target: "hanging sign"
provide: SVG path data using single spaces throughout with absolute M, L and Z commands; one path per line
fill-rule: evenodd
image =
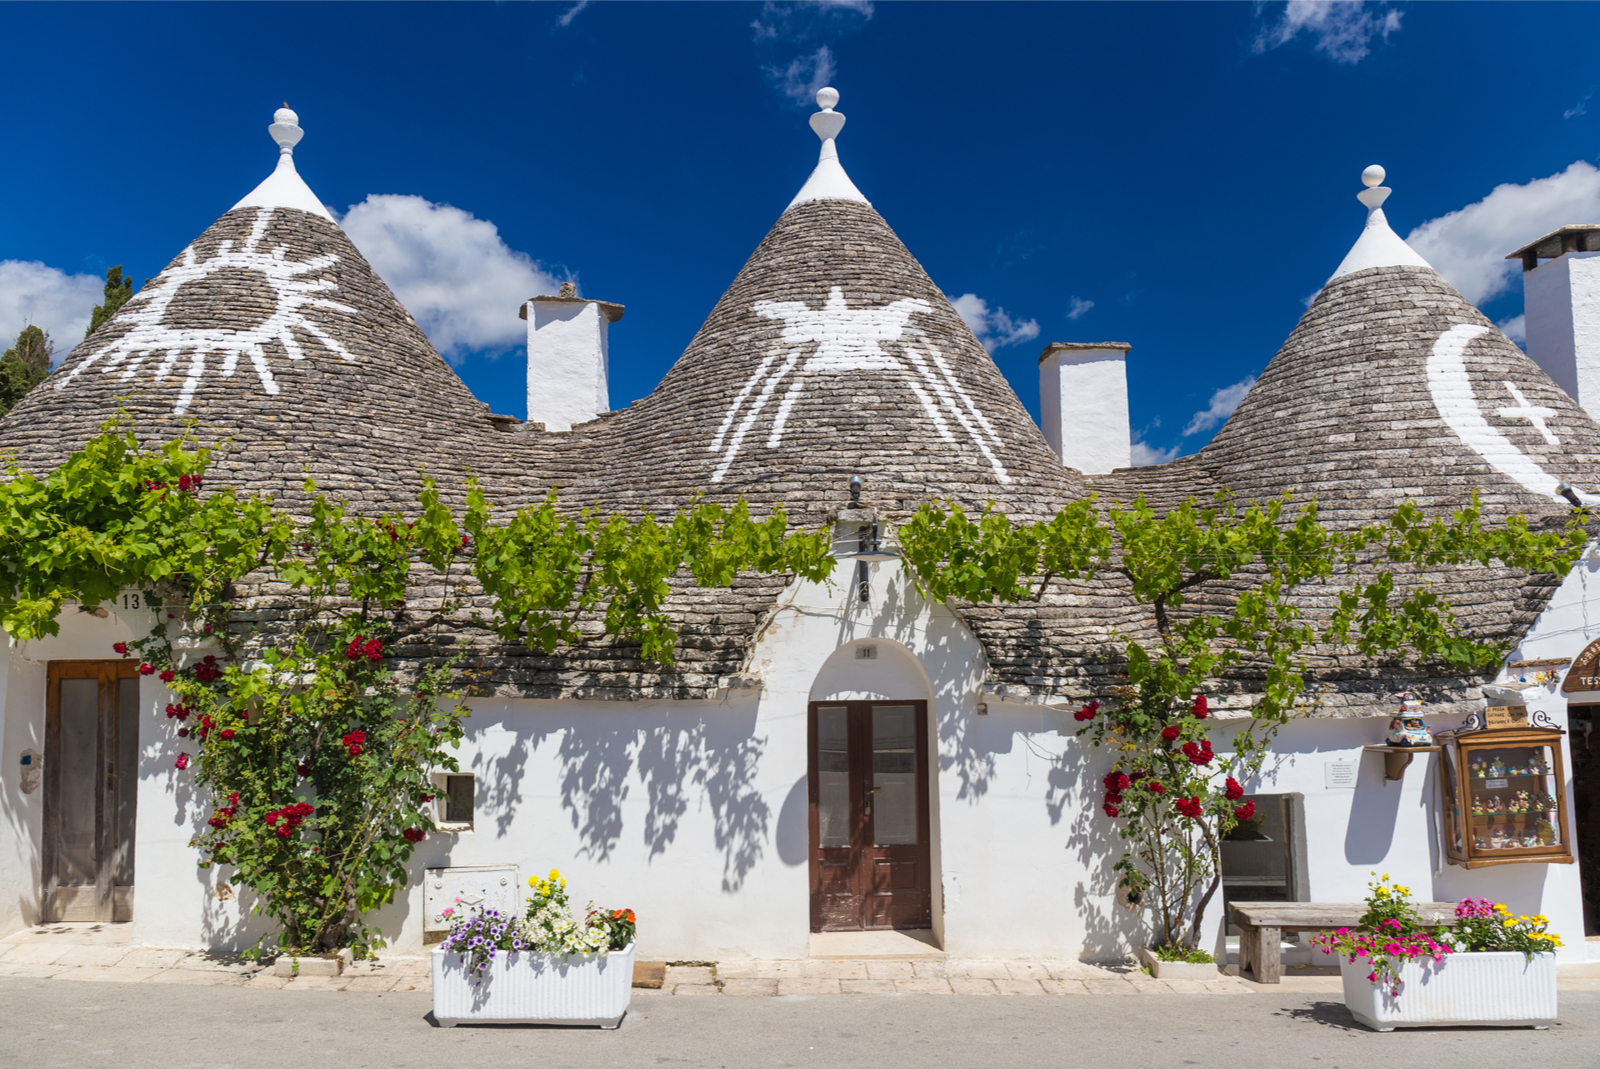
M 1586 646 L 1573 663 L 1562 685 L 1562 693 L 1600 690 L 1600 639 Z

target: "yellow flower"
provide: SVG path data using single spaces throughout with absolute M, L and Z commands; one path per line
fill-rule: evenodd
M 553 883 L 560 879 L 559 869 L 553 868 L 548 876 L 548 880 Z
M 1382 881 L 1388 881 L 1390 878 L 1389 874 L 1385 873 L 1382 877 Z
M 1503 926 L 1509 927 L 1513 926 L 1517 923 L 1515 918 L 1507 917 L 1503 921 Z
M 1539 914 L 1534 916 L 1533 920 L 1537 923 L 1548 923 L 1548 919 L 1544 914 Z
M 536 876 L 531 876 L 528 882 L 530 887 L 537 888 L 540 879 Z
M 1526 915 L 1522 915 L 1519 919 L 1523 922 L 1529 922 L 1530 918 Z

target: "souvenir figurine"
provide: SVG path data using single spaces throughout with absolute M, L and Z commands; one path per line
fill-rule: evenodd
M 1387 745 L 1397 747 L 1424 747 L 1433 745 L 1433 737 L 1424 720 L 1419 716 L 1406 715 L 1392 718 L 1386 737 Z
M 1474 757 L 1471 767 L 1472 775 L 1476 778 L 1485 778 L 1487 774 L 1487 770 L 1481 756 Z
M 1499 815 L 1505 812 L 1504 804 L 1499 794 L 1495 794 L 1490 801 L 1489 808 L 1490 813 Z
M 1544 820 L 1537 821 L 1537 838 L 1539 843 L 1543 845 L 1551 845 L 1555 840 L 1555 832 L 1553 826 Z
M 1481 816 L 1485 815 L 1484 806 L 1482 799 L 1474 797 L 1471 808 L 1473 816 Z
M 1488 773 L 1490 778 L 1499 778 L 1505 776 L 1505 766 L 1497 756 L 1491 762 L 1489 766 Z

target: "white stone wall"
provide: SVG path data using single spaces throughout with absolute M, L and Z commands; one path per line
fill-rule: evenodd
M 891 563 L 873 575 L 870 603 L 855 602 L 846 571 L 834 588 L 796 583 L 762 630 L 750 666 L 764 687 L 732 691 L 728 701 L 611 703 L 476 699 L 459 756 L 462 771 L 477 775 L 476 827 L 470 832 L 431 834 L 414 855 L 415 881 L 374 918 L 398 950 L 422 947 L 422 869 L 436 866 L 516 864 L 523 876 L 560 866 L 577 901 L 634 908 L 641 916 L 640 955 L 655 961 L 805 956 L 809 932 L 806 726 L 808 701 L 851 698 L 926 699 L 930 709 L 935 930 L 951 954 L 966 957 L 1118 958 L 1142 941 L 1140 917 L 1117 904 L 1111 867 L 1120 843 L 1098 807 L 1108 756 L 1073 739 L 1070 712 L 992 700 L 977 714 L 983 652 L 958 618 L 917 598 Z M 1252 791 L 1301 794 L 1310 899 L 1356 902 L 1372 872 L 1388 873 L 1424 898 L 1446 900 L 1472 895 L 1506 901 L 1518 912 L 1543 911 L 1568 940 L 1567 961 L 1584 956 L 1577 866 L 1528 864 L 1469 870 L 1443 864 L 1438 851 L 1438 758 L 1419 756 L 1400 783 L 1384 781 L 1382 758 L 1360 750 L 1382 739 L 1390 712 L 1372 718 L 1300 720 L 1280 733 L 1274 756 Z M 217 899 L 213 874 L 198 869 L 187 839 L 208 808 L 192 795 L 192 773 L 177 773 L 163 687 L 145 682 L 134 939 L 160 945 L 241 947 L 270 927 L 247 913 L 249 901 Z M 40 794 L 17 793 L 18 756 L 23 748 L 43 749 L 44 661 L 58 657 L 103 657 L 116 639 L 132 637 L 139 623 L 75 615 L 59 638 L 7 652 L 4 733 L 0 754 L 0 933 L 37 918 Z M 1600 632 L 1600 555 L 1593 555 L 1568 579 L 1513 658 L 1573 655 Z M 1355 760 L 1360 774 L 1353 790 L 1325 786 L 1325 762 Z M 1564 723 L 1565 703 L 1550 687 L 1529 702 Z M 1221 948 L 1221 896 L 1209 909 L 1204 946 Z M 858 660 L 854 648 L 866 640 L 878 646 L 876 659 Z M 1235 726 L 1219 721 L 1219 751 Z
M 1118 349 L 1058 350 L 1042 358 L 1040 368 L 1041 426 L 1050 445 L 1064 464 L 1089 474 L 1100 474 L 1131 465 L 1131 437 L 1125 351 Z
M 547 431 L 567 431 L 576 423 L 586 422 L 609 410 L 608 361 L 608 336 L 610 322 L 597 303 L 563 303 L 530 300 L 526 306 L 528 323 L 527 421 L 544 423 Z
M 1570 252 L 1522 274 L 1524 284 L 1527 350 L 1530 357 L 1592 416 L 1600 419 L 1600 252 Z

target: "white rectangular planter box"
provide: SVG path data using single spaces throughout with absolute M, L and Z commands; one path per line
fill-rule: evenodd
M 1141 947 L 1139 951 L 1139 959 L 1142 964 L 1149 966 L 1152 978 L 1167 980 L 1182 980 L 1215 981 L 1219 979 L 1219 966 L 1215 963 L 1194 963 L 1161 961 L 1150 949 Z
M 1520 952 L 1452 953 L 1436 964 L 1430 957 L 1408 961 L 1398 971 L 1403 985 L 1398 999 L 1387 994 L 1383 987 L 1366 979 L 1373 969 L 1363 958 L 1354 963 L 1341 956 L 1340 965 L 1346 1006 L 1359 1022 L 1378 1031 L 1391 1031 L 1397 1026 L 1457 1026 L 1490 1025 L 1547 1028 L 1557 1016 L 1556 960 L 1553 952 L 1528 956 Z
M 631 996 L 635 943 L 604 955 L 557 955 L 527 952 L 499 951 L 477 987 L 462 954 L 436 949 L 432 952 L 433 1014 L 442 1027 L 474 1022 L 581 1025 L 617 1028 L 627 1010 Z

